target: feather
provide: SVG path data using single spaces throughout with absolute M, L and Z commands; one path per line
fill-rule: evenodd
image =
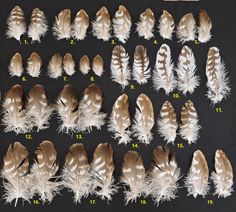
M 130 190 L 125 190 L 125 202 L 126 206 L 129 202 L 136 202 L 137 198 L 139 198 L 143 193 L 144 195 L 144 187 L 146 183 L 146 178 L 145 169 L 141 155 L 138 152 L 134 151 L 128 151 L 124 156 L 122 166 L 121 182 L 128 186 Z
M 27 61 L 27 65 L 26 69 L 28 74 L 33 77 L 39 77 L 41 70 L 42 62 L 41 58 L 37 53 L 33 52 L 30 56 Z
M 169 47 L 167 44 L 163 44 L 160 48 L 157 53 L 156 60 L 155 68 L 153 72 L 153 80 L 154 88 L 157 92 L 158 91 L 162 88 L 166 91 L 165 92 L 167 95 L 174 90 L 176 86 L 176 82 L 173 71 L 173 64 L 171 58 L 171 52 Z
M 66 74 L 70 76 L 72 76 L 75 72 L 75 63 L 73 57 L 70 53 L 66 53 L 63 58 L 63 68 Z
M 46 33 L 48 29 L 46 17 L 45 18 L 44 12 L 37 8 L 35 8 L 32 12 L 31 18 L 31 22 L 28 29 L 28 35 L 32 40 L 32 42 L 36 41 L 41 42 L 40 39 L 41 37 L 45 36 Z
M 23 93 L 23 89 L 21 85 L 17 84 L 18 85 L 15 85 L 5 93 L 5 99 L 4 97 L 2 108 L 3 106 L 3 116 L 2 121 L 5 128 L 4 131 L 7 132 L 13 131 L 17 134 L 23 134 L 27 132 L 28 132 L 29 128 L 28 117 L 27 119 L 25 108 L 24 110 Z
M 147 50 L 144 46 L 140 45 L 139 45 L 137 46 L 136 46 L 134 54 L 133 71 L 132 75 L 133 75 L 134 80 L 138 82 L 139 84 L 143 84 L 147 83 L 148 80 L 151 76 L 149 61 L 149 58 L 147 54 Z
M 229 80 L 227 76 L 227 71 L 225 67 L 225 65 L 220 55 L 219 50 L 217 47 L 210 47 L 208 53 L 206 67 L 207 85 L 208 89 L 207 96 L 212 102 L 214 104 L 220 102 L 230 94 L 230 91 Z
M 177 190 L 179 186 L 178 181 L 181 177 L 181 173 L 180 169 L 177 164 L 175 153 L 171 154 L 169 154 L 169 148 L 166 146 L 158 146 L 154 149 L 153 154 L 153 161 L 151 169 L 149 171 L 149 184 L 147 187 L 147 193 L 149 194 L 158 206 L 160 202 L 165 201 L 171 201 L 171 199 L 175 199 L 177 196 Z
M 114 34 L 116 38 L 123 43 L 125 43 L 128 39 L 130 35 L 130 33 L 132 22 L 131 17 L 128 11 L 125 6 L 121 5 L 120 4 L 118 11 L 116 11 L 115 16 L 113 19 L 113 24 Z
M 22 58 L 21 54 L 17 52 L 18 53 L 15 53 L 13 57 L 11 59 L 10 64 L 8 68 L 9 69 L 9 73 L 11 76 L 15 76 L 20 77 L 22 75 L 24 68 L 23 70 L 23 65 Z
M 209 41 L 211 39 L 212 35 L 211 36 L 212 23 L 210 18 L 206 12 L 205 10 L 200 10 L 199 17 L 199 24 L 200 26 L 198 28 L 198 39 L 201 43 L 205 43 Z
M 81 57 L 80 60 L 79 64 L 80 70 L 82 73 L 83 74 L 85 75 L 88 74 L 89 70 L 91 69 L 90 65 L 90 61 L 87 55 L 85 55 Z
M 111 67 L 111 76 L 112 80 L 120 84 L 124 90 L 124 87 L 128 85 L 129 83 L 128 81 L 131 77 L 129 65 L 129 57 L 124 48 L 120 45 L 116 45 L 113 50 L 112 55 L 110 69 Z
M 178 88 L 185 96 L 188 91 L 191 95 L 193 93 L 195 89 L 199 86 L 199 81 L 200 81 L 199 77 L 195 75 L 196 70 L 196 66 L 195 59 L 194 55 L 192 51 L 187 45 L 183 46 L 181 52 L 179 56 L 178 63 L 176 70 L 178 77 Z
M 112 199 L 112 195 L 116 193 L 117 191 L 116 185 L 114 184 L 114 180 L 113 173 L 115 166 L 113 158 L 113 150 L 111 145 L 107 143 L 102 143 L 104 144 L 99 144 L 95 150 L 93 156 L 93 160 L 91 165 L 93 176 L 92 184 L 94 193 L 99 196 L 103 200 L 107 199 L 108 201 Z
M 192 101 L 188 100 L 189 101 L 185 102 L 184 106 L 182 106 L 181 113 L 181 119 L 180 130 L 180 134 L 183 139 L 187 140 L 189 144 L 196 143 L 196 142 L 199 137 L 199 131 L 201 128 L 201 127 L 198 123 L 198 115 Z
M 108 130 L 114 133 L 114 138 L 120 142 L 117 144 L 121 144 L 124 143 L 125 145 L 129 142 L 131 141 L 130 134 L 131 136 L 131 133 L 129 129 L 129 127 L 131 124 L 129 110 L 129 103 L 128 96 L 125 94 L 124 94 L 117 98 L 117 99 L 113 106 L 112 111 L 109 122 L 108 126 Z
M 54 145 L 51 141 L 45 140 L 38 146 L 35 152 L 36 156 L 36 159 L 31 169 L 30 175 L 31 179 L 31 191 L 32 195 L 38 195 L 43 202 L 47 202 L 45 201 L 51 202 L 55 195 L 58 194 L 61 186 L 61 183 L 57 181 L 58 176 L 57 178 L 55 175 L 58 170 L 59 167 L 57 161 L 57 153 L 55 149 Z
M 58 99 L 57 98 L 56 108 L 58 115 L 59 121 L 60 119 L 60 124 L 59 129 L 58 127 L 59 132 L 63 132 L 68 133 L 77 131 L 77 125 L 79 117 L 79 110 L 78 112 L 79 102 L 76 93 L 76 92 L 72 86 L 70 85 L 65 85 L 63 89 L 60 93 Z
M 106 114 L 100 111 L 102 107 L 103 97 L 102 92 L 99 86 L 95 84 L 91 84 L 86 88 L 84 92 L 84 96 L 80 103 L 79 109 L 80 117 L 79 126 L 80 130 L 89 132 L 92 131 L 93 126 L 94 127 L 100 130 L 101 128 L 105 123 Z
M 176 138 L 176 133 L 178 126 L 177 120 L 176 118 L 176 114 L 174 110 L 173 106 L 169 101 L 165 101 L 160 111 L 160 115 L 157 121 L 158 129 L 159 132 L 162 137 L 164 137 L 164 140 L 168 143 L 166 144 L 171 143 L 174 145 L 174 142 Z
M 137 107 L 136 106 L 136 111 L 134 119 L 134 124 L 132 128 L 133 134 L 140 142 L 146 144 L 150 144 L 151 139 L 152 141 L 153 136 L 151 131 L 154 125 L 154 115 L 153 106 L 151 101 L 148 96 L 144 94 L 140 94 L 137 99 L 136 101 Z
M 204 197 L 206 196 L 209 190 L 208 180 L 209 176 L 209 171 L 207 162 L 203 153 L 199 150 L 198 150 L 194 152 L 191 166 L 187 176 L 185 180 L 185 187 L 186 185 L 188 191 L 188 195 L 193 195 L 194 199 L 195 198 L 199 195 L 200 195 Z
M 83 40 L 85 39 L 87 30 L 89 26 L 89 17 L 85 10 L 82 10 L 82 9 L 77 12 L 72 28 L 72 33 L 73 37 L 77 40 Z
M 155 17 L 153 11 L 149 8 L 144 11 L 144 12 L 140 14 L 139 21 L 137 24 L 136 30 L 138 33 L 139 37 L 143 37 L 148 40 L 154 36 L 153 32 L 155 23 Z
M 189 14 L 184 15 L 181 19 L 178 25 L 177 30 L 177 36 L 180 42 L 185 43 L 185 42 L 194 40 L 196 36 L 196 22 L 192 13 L 187 13 Z
M 104 63 L 103 59 L 100 55 L 96 55 L 93 59 L 92 66 L 92 68 L 95 74 L 100 77 L 103 73 L 104 71 Z
M 29 160 L 28 156 L 29 154 L 27 150 L 23 145 L 18 142 L 9 145 L 8 149 L 3 159 L 3 166 L 1 172 L 1 176 L 4 180 L 3 183 L 4 189 L 4 193 L 3 198 L 7 201 L 5 202 L 10 203 L 15 200 L 15 208 L 17 204 L 17 203 L 20 198 L 29 202 L 30 197 L 29 194 L 29 178 L 28 174 L 29 168 Z
M 60 54 L 58 53 L 57 53 L 53 55 L 49 62 L 48 69 L 48 73 L 49 77 L 57 79 L 57 78 L 62 76 L 63 70 L 62 66 L 63 60 Z
M 49 125 L 49 120 L 52 114 L 53 108 L 48 103 L 47 96 L 46 98 L 46 93 L 43 86 L 38 84 L 31 89 L 29 93 L 28 102 L 26 106 L 27 116 L 29 117 L 29 121 L 31 124 L 32 128 L 36 126 L 37 132 L 48 128 L 50 124 Z
M 215 188 L 215 193 L 213 193 L 219 196 L 217 197 L 223 197 L 225 198 L 231 195 L 233 191 L 233 183 L 234 185 L 233 178 L 233 170 L 230 161 L 225 153 L 221 150 L 217 150 L 215 154 L 215 171 L 211 173 L 211 178 L 214 184 Z
M 9 16 L 7 20 L 7 23 L 8 27 L 6 32 L 7 38 L 14 38 L 20 42 L 21 35 L 25 34 L 26 32 L 26 26 L 24 14 L 22 10 L 19 6 L 15 6 L 12 11 L 11 11 Z
M 100 39 L 104 41 L 108 41 L 109 40 L 111 36 L 110 32 L 111 28 L 111 22 L 110 15 L 106 7 L 103 6 L 96 14 L 95 20 L 92 23 L 92 29 L 93 35 L 97 37 L 97 39 Z
M 76 143 L 78 144 L 73 144 L 70 148 L 66 156 L 64 167 L 62 172 L 63 186 L 65 187 L 74 194 L 74 203 L 81 203 L 81 199 L 88 196 L 90 192 L 91 186 L 91 175 L 89 170 L 90 166 L 88 161 L 88 157 L 83 145 L 84 144 L 80 144 Z
M 158 25 L 160 35 L 163 39 L 167 39 L 172 40 L 172 36 L 175 26 L 174 20 L 172 16 L 168 11 L 164 10 L 163 11 L 163 12 L 160 18 L 159 23 L 159 27 Z
M 53 28 L 53 33 L 57 40 L 65 39 L 69 39 L 71 36 L 71 10 L 69 9 L 65 9 L 61 11 L 60 12 L 55 18 L 55 22 Z

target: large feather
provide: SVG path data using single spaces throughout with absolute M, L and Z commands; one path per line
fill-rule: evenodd
M 106 114 L 100 111 L 102 107 L 103 97 L 102 92 L 99 86 L 95 84 L 91 84 L 85 89 L 83 98 L 80 102 L 79 111 L 80 115 L 79 128 L 82 131 L 88 131 L 88 132 L 92 131 L 93 126 L 94 127 L 98 129 L 102 129 L 101 128 L 105 123 Z
M 108 126 L 108 130 L 114 133 L 114 138 L 120 141 L 118 144 L 124 143 L 125 144 L 129 143 L 131 139 L 130 137 L 131 133 L 129 129 L 130 123 L 131 125 L 129 110 L 129 103 L 128 96 L 125 94 L 124 94 L 117 98 L 117 99 L 113 106 L 112 111 L 109 122 Z
M 209 171 L 208 167 L 207 162 L 203 153 L 199 150 L 198 150 L 194 152 L 191 166 L 187 176 L 185 180 L 185 187 L 186 185 L 188 191 L 188 195 L 193 195 L 194 199 L 195 198 L 199 195 L 200 195 L 204 197 L 206 196 L 209 190 L 208 180 L 209 176 Z
M 23 65 L 22 58 L 21 54 L 17 52 L 18 53 L 15 53 L 13 57 L 11 59 L 8 69 L 9 69 L 9 73 L 11 76 L 15 76 L 20 77 L 22 75 L 24 68 L 23 70 Z
M 75 72 L 75 63 L 73 57 L 70 53 L 66 53 L 63 58 L 63 68 L 66 74 L 70 76 L 72 76 Z
M 26 31 L 26 25 L 23 11 L 22 10 L 19 6 L 15 6 L 12 10 L 7 20 L 7 23 L 8 27 L 6 32 L 7 38 L 14 38 L 19 41 L 20 41 L 21 35 L 23 35 Z
M 149 63 L 149 58 L 147 54 L 147 50 L 144 46 L 140 45 L 136 46 L 134 54 L 133 71 L 132 75 L 133 75 L 134 80 L 136 80 L 139 84 L 143 84 L 147 83 L 148 79 L 151 77 L 151 73 Z
M 178 181 L 181 177 L 181 174 L 180 169 L 177 164 L 176 158 L 174 152 L 171 156 L 169 153 L 169 148 L 166 146 L 159 146 L 154 149 L 153 154 L 153 161 L 151 169 L 149 171 L 149 186 L 147 186 L 147 193 L 149 194 L 158 206 L 160 202 L 165 201 L 171 201 L 171 199 L 175 199 L 176 198 L 178 186 L 179 186 Z
M 37 132 L 41 130 L 47 129 L 50 126 L 49 121 L 50 118 L 52 114 L 53 108 L 48 103 L 47 96 L 46 98 L 46 93 L 42 85 L 37 84 L 31 89 L 29 93 L 28 102 L 26 106 L 27 116 L 29 117 L 29 121 L 33 129 L 34 126 L 37 130 Z
M 154 115 L 153 106 L 151 101 L 148 96 L 144 94 L 140 94 L 137 99 L 136 104 L 137 104 L 136 111 L 134 119 L 134 124 L 132 128 L 133 132 L 133 135 L 141 142 L 145 144 L 149 144 L 153 137 L 152 133 L 151 131 L 154 125 Z
M 76 93 L 74 89 L 71 85 L 65 85 L 63 89 L 60 93 L 58 99 L 57 98 L 56 108 L 58 115 L 58 117 L 60 121 L 59 132 L 72 133 L 76 131 L 77 131 L 77 125 L 79 117 L 78 106 L 79 108 L 79 102 Z
M 204 43 L 208 42 L 211 38 L 212 37 L 211 35 L 212 23 L 210 18 L 206 12 L 205 10 L 200 10 L 199 16 L 199 20 L 198 35 L 198 40 L 203 43 Z
M 124 156 L 122 166 L 121 182 L 122 182 L 129 187 L 129 190 L 125 190 L 125 202 L 126 206 L 129 202 L 136 202 L 137 198 L 144 194 L 144 188 L 146 184 L 146 178 L 145 169 L 141 155 L 137 152 L 135 151 L 128 151 Z
M 114 184 L 114 180 L 113 173 L 115 166 L 113 159 L 113 150 L 111 145 L 107 143 L 102 143 L 104 144 L 99 144 L 95 150 L 93 156 L 93 160 L 91 165 L 93 176 L 92 184 L 94 193 L 100 197 L 104 200 L 107 199 L 108 201 L 112 199 L 112 195 L 116 193 L 117 191 L 116 185 Z
M 88 157 L 83 145 L 84 144 L 73 144 L 70 148 L 66 156 L 64 167 L 62 172 L 63 186 L 69 189 L 74 195 L 74 203 L 81 203 L 81 199 L 88 196 L 90 192 L 91 186 L 91 175 L 89 170 L 90 166 L 88 161 Z
M 33 52 L 30 56 L 27 61 L 27 65 L 26 69 L 28 74 L 33 77 L 39 77 L 41 70 L 42 62 L 41 58 L 37 53 Z
M 182 106 L 181 113 L 181 121 L 180 130 L 180 134 L 183 139 L 187 140 L 189 144 L 193 143 L 197 143 L 196 142 L 199 137 L 199 131 L 201 128 L 201 127 L 198 123 L 198 115 L 194 106 L 193 102 L 191 100 L 187 100 L 189 101 L 185 102 L 184 106 Z
M 215 186 L 215 194 L 219 196 L 217 197 L 223 197 L 225 198 L 231 195 L 233 191 L 233 183 L 234 185 L 233 178 L 233 170 L 230 161 L 225 153 L 221 150 L 217 150 L 215 154 L 215 170 L 211 175 L 211 179 L 212 179 Z
M 227 72 L 223 60 L 222 61 L 219 51 L 220 50 L 216 47 L 213 47 L 209 48 L 206 65 L 207 86 L 208 88 L 207 97 L 211 100 L 213 104 L 220 102 L 230 94 L 229 80 L 227 76 Z
M 173 71 L 173 64 L 171 58 L 171 53 L 170 48 L 167 44 L 163 44 L 158 51 L 156 57 L 156 61 L 155 68 L 153 72 L 153 80 L 154 88 L 157 92 L 158 91 L 162 88 L 166 91 L 165 92 L 167 95 L 174 90 L 176 86 L 176 82 Z
M 59 167 L 57 161 L 57 153 L 55 149 L 54 145 L 51 141 L 45 140 L 38 146 L 35 152 L 36 156 L 36 159 L 31 169 L 30 178 L 31 176 L 31 191 L 32 195 L 38 195 L 43 202 L 47 202 L 45 201 L 51 202 L 55 195 L 59 193 L 59 191 L 61 188 L 61 183 L 57 181 L 57 177 L 55 175 L 58 170 Z
M 3 124 L 5 127 L 4 131 L 7 132 L 13 131 L 17 134 L 25 133 L 29 131 L 29 124 L 25 109 L 24 110 L 23 93 L 23 89 L 21 85 L 17 84 L 17 85 L 12 86 L 12 88 L 7 91 L 4 98 L 2 108 L 3 106 L 3 116 L 2 120 Z
M 172 36 L 175 26 L 174 20 L 172 16 L 168 11 L 164 10 L 163 9 L 163 13 L 160 18 L 159 23 L 159 27 L 158 25 L 160 35 L 162 38 L 172 40 Z
M 81 57 L 79 63 L 79 65 L 80 71 L 83 72 L 81 73 L 85 75 L 88 74 L 89 70 L 91 69 L 90 65 L 90 61 L 88 56 L 86 55 L 85 55 Z
M 153 11 L 149 8 L 144 11 L 144 12 L 140 14 L 139 21 L 137 24 L 136 30 L 138 33 L 139 37 L 143 37 L 148 40 L 153 37 L 154 37 L 153 33 L 155 22 L 155 17 Z
M 196 66 L 195 59 L 194 55 L 192 51 L 187 45 L 183 46 L 181 52 L 179 56 L 178 63 L 176 71 L 178 76 L 178 88 L 185 96 L 188 91 L 191 95 L 193 93 L 197 86 L 198 87 L 199 85 L 199 81 L 200 81 L 199 77 L 195 75 L 196 70 Z
M 113 19 L 113 24 L 114 34 L 116 38 L 123 43 L 125 43 L 128 39 L 130 35 L 130 33 L 132 22 L 131 17 L 128 11 L 125 6 L 121 5 L 120 4 L 118 11 L 116 11 L 115 16 Z
M 164 140 L 168 143 L 166 144 L 170 143 L 174 144 L 174 142 L 176 138 L 176 133 L 178 126 L 178 124 L 176 118 L 176 114 L 172 105 L 169 101 L 165 101 L 165 102 L 162 107 L 160 113 L 160 115 L 157 121 L 158 129 L 159 132 L 162 137 L 164 137 Z
M 104 63 L 103 59 L 100 55 L 96 55 L 93 59 L 92 66 L 92 68 L 95 74 L 100 77 L 103 73 L 104 71 Z
M 41 42 L 40 39 L 42 37 L 45 35 L 48 29 L 46 17 L 45 18 L 44 12 L 37 8 L 35 8 L 32 12 L 30 25 L 29 26 L 28 31 L 28 35 L 32 40 L 32 42 L 36 41 Z
M 93 30 L 92 29 L 93 35 L 97 37 L 97 39 L 100 39 L 104 41 L 108 41 L 109 40 L 111 36 L 110 32 L 111 28 L 111 22 L 110 15 L 106 7 L 103 6 L 96 14 L 95 20 L 92 22 L 92 26 Z
M 20 198 L 24 200 L 29 201 L 30 196 L 29 189 L 29 178 L 28 174 L 29 168 L 29 160 L 28 156 L 29 154 L 27 150 L 23 145 L 18 142 L 9 145 L 8 149 L 3 159 L 3 166 L 1 172 L 1 176 L 4 180 L 3 183 L 4 189 L 4 193 L 3 197 L 6 201 L 8 203 L 12 203 L 15 199 L 15 207 L 17 204 L 19 198 L 20 200 Z
M 48 73 L 49 77 L 53 78 L 57 78 L 56 79 L 61 76 L 62 76 L 63 70 L 62 66 L 63 60 L 60 54 L 58 53 L 57 53 L 53 55 L 49 62 L 48 69 Z

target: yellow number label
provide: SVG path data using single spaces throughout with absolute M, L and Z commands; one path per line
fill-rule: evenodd
M 40 205 L 39 200 L 33 200 L 33 204 L 35 205 L 39 205 L 39 203 Z
M 72 39 L 71 38 L 70 43 L 71 45 L 75 45 L 75 41 Z
M 158 41 L 155 39 L 153 42 L 153 44 L 158 45 Z
M 131 144 L 132 148 L 139 148 L 139 145 L 137 143 L 133 144 L 135 143 Z
M 27 140 L 32 140 L 32 135 L 30 134 L 26 134 L 25 137 Z
M 113 39 L 112 38 L 111 43 L 112 45 L 116 45 L 116 41 Z
M 221 107 L 216 107 L 215 109 L 217 113 L 222 113 L 223 112 L 223 108 Z
M 91 76 L 90 79 L 91 82 L 95 82 L 95 80 L 94 76 Z
M 68 77 L 67 76 L 63 76 L 63 81 L 66 82 L 68 81 Z
M 141 199 L 140 202 L 141 205 L 147 205 L 148 203 L 146 199 Z
M 212 200 L 207 200 L 207 204 L 209 205 L 213 205 L 214 203 L 214 201 Z
M 173 93 L 173 98 L 178 99 L 182 98 L 180 97 L 182 96 L 178 93 Z
M 132 84 L 131 83 L 130 88 L 131 90 L 135 90 L 135 86 Z
M 183 143 L 177 143 L 177 147 L 181 149 L 185 147 L 184 146 Z
M 83 139 L 83 135 L 81 134 L 76 134 L 76 139 L 81 140 Z
M 94 205 L 96 204 L 96 200 L 92 199 L 94 200 L 89 200 L 89 204 Z
M 24 76 L 21 78 L 23 82 L 26 82 L 27 80 L 28 79 Z
M 197 39 L 195 39 L 194 42 L 195 45 L 199 45 L 201 42 Z

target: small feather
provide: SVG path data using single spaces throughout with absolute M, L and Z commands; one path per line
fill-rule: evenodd
M 63 58 L 63 68 L 66 74 L 70 76 L 72 76 L 75 72 L 75 62 L 72 55 L 70 53 L 66 53 Z
M 163 12 L 160 18 L 159 23 L 159 27 L 158 25 L 160 35 L 163 39 L 167 39 L 172 40 L 172 36 L 175 26 L 174 20 L 172 16 L 168 11 L 164 10 L 163 11 Z
M 11 59 L 10 64 L 8 68 L 9 69 L 9 73 L 11 76 L 15 76 L 20 77 L 22 75 L 24 68 L 23 70 L 23 66 L 22 57 L 20 53 L 15 53 L 15 54 Z
M 201 43 L 205 43 L 209 41 L 211 39 L 212 35 L 211 36 L 212 23 L 210 18 L 206 12 L 205 10 L 200 10 L 199 16 L 199 20 L 198 35 L 198 39 Z
M 92 68 L 95 74 L 100 77 L 103 73 L 104 71 L 104 63 L 103 59 L 100 55 L 96 55 L 93 59 L 92 66 Z
M 42 62 L 41 58 L 37 53 L 33 52 L 30 56 L 27 61 L 27 65 L 26 69 L 28 74 L 33 77 L 39 77 L 41 70 Z
M 80 60 L 79 64 L 80 70 L 82 73 L 83 74 L 85 75 L 88 74 L 89 70 L 91 69 L 90 65 L 90 61 L 87 55 L 85 55 L 81 57 Z
M 62 66 L 63 60 L 60 54 L 58 53 L 57 53 L 53 55 L 49 62 L 48 69 L 48 73 L 49 77 L 57 79 L 57 78 L 62 76 L 63 70 Z

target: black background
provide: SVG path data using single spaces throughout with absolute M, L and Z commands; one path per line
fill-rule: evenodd
M 234 130 L 236 114 L 236 99 L 234 95 L 236 87 L 234 83 L 236 76 L 235 68 L 236 64 L 235 54 L 236 40 L 235 26 L 236 22 L 236 4 L 234 0 L 212 0 L 196 2 L 167 2 L 151 0 L 140 1 L 90 0 L 77 1 L 67 0 L 48 1 L 44 0 L 32 1 L 15 1 L 9 0 L 0 2 L 0 70 L 0 86 L 2 94 L 14 84 L 19 83 L 23 85 L 26 94 L 34 84 L 39 83 L 44 85 L 51 103 L 53 103 L 60 90 L 67 83 L 73 84 L 77 91 L 79 97 L 81 100 L 83 90 L 91 83 L 90 78 L 93 74 L 82 76 L 77 67 L 77 73 L 68 78 L 68 82 L 64 82 L 62 77 L 57 80 L 47 77 L 47 67 L 49 59 L 53 54 L 58 52 L 63 55 L 68 52 L 72 53 L 78 67 L 79 58 L 86 53 L 91 59 L 98 53 L 104 58 L 106 71 L 101 78 L 95 77 L 97 84 L 101 86 L 104 96 L 103 112 L 111 113 L 112 106 L 117 97 L 122 94 L 121 88 L 115 83 L 111 81 L 109 67 L 112 48 L 111 40 L 107 42 L 99 41 L 89 33 L 87 38 L 72 45 L 66 40 L 56 41 L 52 35 L 51 28 L 40 44 L 20 44 L 14 39 L 6 39 L 5 35 L 6 25 L 6 19 L 11 9 L 17 5 L 22 6 L 28 26 L 33 8 L 38 7 L 45 12 L 50 26 L 53 24 L 55 15 L 64 8 L 71 8 L 73 18 L 79 9 L 85 9 L 92 20 L 99 9 L 103 6 L 107 7 L 112 17 L 120 4 L 124 4 L 130 12 L 133 23 L 131 36 L 125 46 L 130 56 L 130 63 L 132 63 L 135 45 L 142 44 L 147 47 L 152 68 L 155 62 L 156 52 L 160 46 L 164 42 L 156 32 L 155 34 L 158 45 L 153 44 L 154 39 L 147 41 L 138 37 L 135 32 L 135 24 L 138 20 L 139 14 L 149 7 L 154 11 L 158 21 L 163 9 L 168 10 L 173 16 L 177 24 L 181 17 L 188 12 L 192 12 L 197 19 L 200 8 L 206 9 L 213 22 L 213 39 L 206 44 L 195 45 L 193 41 L 187 44 L 193 49 L 195 55 L 198 69 L 197 73 L 201 78 L 201 84 L 191 96 L 174 99 L 172 94 L 166 96 L 163 91 L 156 93 L 152 87 L 152 82 L 139 87 L 135 82 L 130 82 L 135 85 L 135 91 L 131 90 L 129 86 L 123 91 L 128 94 L 130 101 L 130 110 L 132 118 L 135 111 L 135 102 L 138 95 L 142 92 L 147 93 L 153 102 L 156 118 L 164 101 L 168 100 L 172 102 L 179 119 L 181 106 L 186 100 L 191 99 L 195 104 L 202 128 L 200 132 L 201 137 L 196 144 L 189 145 L 178 136 L 174 145 L 169 145 L 172 151 L 176 151 L 178 162 L 183 174 L 186 174 L 191 162 L 193 152 L 197 149 L 202 150 L 206 157 L 210 171 L 214 170 L 214 154 L 217 148 L 223 149 L 231 160 L 233 167 L 236 166 L 235 144 L 236 134 Z M 42 204 L 39 200 L 39 205 L 19 202 L 16 208 L 4 202 L 3 198 L 0 199 L 0 212 L 15 211 L 75 211 L 144 211 L 151 211 L 210 212 L 236 212 L 236 193 L 224 200 L 211 195 L 214 190 L 211 182 L 211 192 L 205 198 L 199 197 L 195 199 L 191 196 L 187 196 L 187 190 L 183 187 L 178 190 L 178 197 L 170 202 L 164 202 L 157 208 L 151 199 L 147 199 L 147 205 L 140 204 L 141 198 L 135 203 L 124 206 L 122 188 L 109 204 L 94 196 L 90 196 L 82 201 L 82 204 L 74 205 L 72 199 L 72 194 L 64 190 L 61 195 L 55 197 L 51 204 Z M 100 142 L 110 142 L 113 147 L 116 166 L 115 177 L 119 178 L 121 164 L 124 153 L 132 148 L 131 143 L 126 146 L 122 145 L 117 146 L 117 141 L 112 139 L 105 125 L 100 132 L 95 130 L 89 134 L 85 134 L 83 140 L 78 140 L 67 135 L 60 134 L 56 132 L 58 125 L 54 115 L 49 129 L 36 133 L 32 133 L 32 140 L 25 139 L 25 135 L 16 135 L 12 133 L 4 133 L 1 126 L 0 143 L 0 160 L 2 164 L 2 158 L 9 144 L 15 141 L 19 141 L 27 147 L 31 153 L 33 159 L 33 152 L 40 142 L 46 139 L 53 141 L 58 152 L 60 165 L 62 166 L 65 154 L 73 143 L 82 142 L 85 146 L 90 159 L 95 148 Z M 214 107 L 210 103 L 205 97 L 206 89 L 205 65 L 208 48 L 212 46 L 219 47 L 221 55 L 227 66 L 232 89 L 232 93 L 229 99 Z M 8 71 L 8 66 L 10 59 L 17 51 L 21 53 L 25 62 L 34 50 L 41 56 L 43 61 L 42 74 L 39 78 L 32 78 L 26 75 L 27 81 L 23 82 L 21 78 L 10 78 Z M 152 151 L 156 145 L 161 145 L 165 144 L 156 131 L 156 124 L 153 130 L 155 135 L 151 145 L 147 146 L 140 144 L 137 150 L 141 153 L 147 170 L 152 159 Z M 174 40 L 165 42 L 171 47 L 173 59 L 176 65 L 178 55 L 182 47 L 177 41 L 174 34 Z M 217 113 L 215 107 L 222 107 L 223 113 Z M 184 148 L 178 148 L 176 143 L 183 143 Z M 95 205 L 90 204 L 90 200 L 97 200 Z M 1 184 L 0 195 L 3 196 L 3 189 Z M 214 204 L 208 204 L 208 200 L 213 200 Z M 138 143 L 134 138 L 132 143 Z M 180 182 L 182 186 L 183 178 Z

